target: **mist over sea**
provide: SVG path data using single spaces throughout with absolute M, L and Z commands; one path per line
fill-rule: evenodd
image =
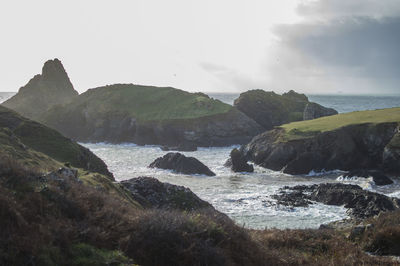
M 255 172 L 250 174 L 234 173 L 223 165 L 233 147 L 220 147 L 202 148 L 194 152 L 184 152 L 185 155 L 196 157 L 218 175 L 214 177 L 178 175 L 170 171 L 158 169 L 151 169 L 147 167 L 152 161 L 166 153 L 156 146 L 138 146 L 134 144 L 122 144 L 118 145 L 103 143 L 91 144 L 83 144 L 104 160 L 118 181 L 141 176 L 153 176 L 161 181 L 188 187 L 200 197 L 209 202 L 217 209 L 227 214 L 239 224 L 251 228 L 318 228 L 320 224 L 342 219 L 347 217 L 346 209 L 342 207 L 315 204 L 308 208 L 295 208 L 276 205 L 270 196 L 278 191 L 280 187 L 302 184 L 311 184 L 325 182 L 345 182 L 357 184 L 368 190 L 379 192 L 391 196 L 400 197 L 400 183 L 397 179 L 393 185 L 376 187 L 371 180 L 365 179 L 342 181 L 340 177 L 342 173 L 338 171 L 319 175 L 313 174 L 302 176 L 293 176 L 255 166 Z M 395 107 L 400 106 L 400 96 L 379 96 L 369 95 L 365 96 L 335 95 L 307 95 L 310 101 L 316 102 L 324 106 L 333 108 L 342 113 L 347 112 Z M 208 93 L 210 97 L 232 104 L 239 94 L 227 93 Z M 0 92 L 0 102 L 4 101 L 16 93 L 13 92 Z

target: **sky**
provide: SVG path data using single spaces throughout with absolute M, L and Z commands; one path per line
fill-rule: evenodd
M 87 89 L 114 83 L 129 83 L 160 86 L 170 86 L 189 91 L 216 92 L 240 92 L 258 88 L 282 93 L 291 89 L 307 94 L 400 94 L 400 0 L 217 0 L 112 0 L 68 0 L 15 0 L 0 2 L 0 91 L 16 91 L 40 71 L 43 64 L 47 59 L 59 58 L 63 63 L 76 90 L 83 92 Z

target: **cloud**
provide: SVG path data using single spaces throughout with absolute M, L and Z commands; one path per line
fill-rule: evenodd
M 274 31 L 278 39 L 273 53 L 275 57 L 279 59 L 279 64 L 270 60 L 267 66 L 272 75 L 271 85 L 282 82 L 286 85 L 308 88 L 315 91 L 323 87 L 329 92 L 343 90 L 352 93 L 361 93 L 382 92 L 391 93 L 400 91 L 400 55 L 399 51 L 400 43 L 400 16 L 399 7 L 392 1 L 366 1 L 362 0 L 340 1 L 331 1 L 323 0 L 304 3 L 298 7 L 299 12 L 305 18 L 301 23 L 276 26 Z

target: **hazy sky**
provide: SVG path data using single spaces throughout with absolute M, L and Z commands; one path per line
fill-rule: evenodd
M 115 83 L 130 83 L 163 86 L 171 86 L 190 91 L 217 92 L 239 92 L 257 88 L 282 92 L 291 89 L 306 93 L 400 93 L 400 0 L 321 0 L 317 1 L 285 0 L 200 0 L 112 0 L 70 0 L 66 1 L 50 0 L 0 1 L 0 91 L 15 91 L 41 70 L 43 63 L 48 59 L 59 58 L 63 63 L 76 89 L 81 93 L 89 88 Z

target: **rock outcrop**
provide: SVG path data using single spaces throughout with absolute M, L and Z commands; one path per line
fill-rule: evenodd
M 194 157 L 186 157 L 185 155 L 178 153 L 174 153 L 170 152 L 172 153 L 168 153 L 162 157 L 158 158 L 148 166 L 151 168 L 156 168 L 172 170 L 178 173 L 190 175 L 198 174 L 203 175 L 212 176 L 216 175 L 206 166 Z
M 310 102 L 306 104 L 303 114 L 303 120 L 309 120 L 319 118 L 321 117 L 335 115 L 339 113 L 334 109 L 332 108 L 327 108 L 320 105 L 319 104 Z
M 140 177 L 120 182 L 132 195 L 133 199 L 140 203 L 143 207 L 147 208 L 170 209 L 176 209 L 186 211 L 191 211 L 203 209 L 209 209 L 215 211 L 211 204 L 202 200 L 189 189 L 184 187 L 161 182 L 154 178 L 150 177 Z
M 42 69 L 42 73 L 35 76 L 23 87 L 20 88 L 18 93 L 3 103 L 1 104 L 6 107 L 14 110 L 26 117 L 34 120 L 38 120 L 40 116 L 44 114 L 50 107 L 68 102 L 73 98 L 79 94 L 74 88 L 60 60 L 56 59 L 45 62 Z
M 324 107 L 318 104 L 309 102 L 308 98 L 303 94 L 296 93 L 292 90 L 282 95 L 279 95 L 271 91 L 269 92 L 262 90 L 251 90 L 244 93 L 240 94 L 239 98 L 234 101 L 234 106 L 261 125 L 266 131 L 276 126 L 295 121 L 301 121 L 305 118 L 310 119 L 328 115 L 338 114 L 334 109 Z
M 398 123 L 392 122 L 387 123 L 369 124 L 358 124 L 341 127 L 330 131 L 320 132 L 299 133 L 293 137 L 291 132 L 286 132 L 284 128 L 278 128 L 264 133 L 257 136 L 248 144 L 241 147 L 242 154 L 248 159 L 263 167 L 278 171 L 282 171 L 289 174 L 307 174 L 311 171 L 332 170 L 338 169 L 347 171 L 359 169 L 378 169 L 382 170 L 386 173 L 393 172 L 400 168 L 400 161 L 394 159 L 400 150 L 389 145 L 398 129 Z
M 230 158 L 228 159 L 224 165 L 227 167 L 230 167 L 232 171 L 237 172 L 252 172 L 255 170 L 254 169 L 253 165 L 248 164 L 247 159 L 243 156 L 239 150 L 235 148 L 235 149 L 232 150 L 230 154 Z
M 25 158 L 23 163 L 34 163 L 43 165 L 47 159 L 49 163 L 54 159 L 61 163 L 68 163 L 73 167 L 86 169 L 86 170 L 103 174 L 113 179 L 113 175 L 109 172 L 105 163 L 88 149 L 65 137 L 56 131 L 45 126 L 37 122 L 28 119 L 21 116 L 15 112 L 0 105 L 0 151 L 17 160 Z M 49 156 L 44 158 L 42 154 Z M 37 155 L 34 151 L 41 153 Z
M 292 187 L 285 187 L 281 189 L 280 193 L 273 196 L 277 201 L 277 204 L 296 207 L 306 207 L 312 203 L 312 201 L 320 202 L 329 205 L 343 206 L 349 209 L 347 212 L 351 217 L 362 219 L 377 215 L 381 212 L 392 211 L 396 210 L 400 208 L 400 199 L 388 197 L 384 195 L 364 190 L 360 186 L 355 185 L 336 183 L 328 183 L 326 184 L 319 184 L 308 186 L 303 185 Z
M 194 146 L 222 146 L 246 143 L 254 136 L 262 132 L 263 128 L 254 121 L 232 106 L 210 98 L 203 94 L 185 92 L 177 89 L 135 85 L 131 84 L 117 84 L 89 90 L 75 98 L 72 103 L 49 110 L 41 119 L 46 125 L 56 129 L 72 139 L 84 142 L 102 142 L 121 143 L 128 142 L 143 145 L 147 144 L 177 147 L 182 143 L 189 143 Z

